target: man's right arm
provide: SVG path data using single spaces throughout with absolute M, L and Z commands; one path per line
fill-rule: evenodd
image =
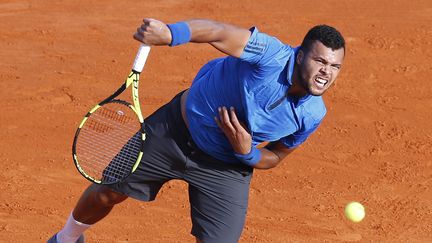
M 189 26 L 191 30 L 191 42 L 200 43 L 208 43 L 210 44 L 220 51 L 228 55 L 236 57 L 240 57 L 247 43 L 251 33 L 248 29 L 246 29 L 231 25 L 208 20 L 196 19 L 198 20 L 192 20 L 186 21 Z
M 198 19 L 194 19 L 190 20 L 184 21 L 189 27 L 191 35 L 190 42 L 199 43 L 208 43 L 210 44 L 220 51 L 228 55 L 236 57 L 240 57 L 248 41 L 251 34 L 249 30 L 235 26 L 210 20 Z M 149 45 L 169 45 L 172 40 L 171 31 L 164 22 L 152 19 L 144 19 L 144 23 L 139 27 L 134 35 L 134 38 L 139 41 Z

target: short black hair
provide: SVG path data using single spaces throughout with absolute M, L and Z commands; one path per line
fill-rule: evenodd
M 311 46 L 314 41 L 320 41 L 324 45 L 329 48 L 333 50 L 337 50 L 341 48 L 345 48 L 345 41 L 343 37 L 340 32 L 333 27 L 326 25 L 317 25 L 310 29 L 305 36 L 300 48 L 305 52 L 308 52 Z

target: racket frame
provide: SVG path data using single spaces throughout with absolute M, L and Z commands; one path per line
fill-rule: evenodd
M 78 137 L 82 128 L 90 116 L 94 112 L 105 104 L 112 102 L 122 103 L 132 109 L 137 116 L 140 124 L 141 142 L 140 150 L 137 159 L 128 175 L 134 172 L 140 163 L 143 153 L 143 146 L 146 135 L 144 121 L 140 105 L 138 88 L 139 86 L 140 75 L 150 50 L 149 46 L 142 44 L 139 49 L 131 71 L 124 83 L 120 86 L 118 90 L 92 108 L 84 117 L 80 123 L 74 137 L 72 148 L 72 155 L 75 166 L 80 174 L 85 178 L 90 181 L 97 184 L 114 184 L 120 182 L 128 177 L 126 176 L 118 181 L 107 183 L 95 178 L 87 173 L 80 165 L 78 156 L 76 154 Z M 132 93 L 132 104 L 123 100 L 115 99 L 117 97 L 125 91 L 131 85 Z

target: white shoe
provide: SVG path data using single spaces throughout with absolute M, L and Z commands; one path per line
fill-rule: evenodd
M 57 238 L 57 233 L 51 237 L 47 242 L 48 243 L 58 243 Z M 76 242 L 77 243 L 85 243 L 85 239 L 84 235 L 81 235 Z

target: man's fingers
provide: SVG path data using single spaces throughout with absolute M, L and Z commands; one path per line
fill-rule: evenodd
M 141 27 L 144 31 L 148 31 L 153 30 L 153 31 L 157 30 L 161 30 L 162 28 L 165 24 L 160 21 L 153 19 L 144 19 L 144 23 Z
M 144 25 L 148 25 L 155 19 L 149 18 L 144 18 L 143 21 Z
M 227 134 L 227 130 L 226 126 L 223 125 L 217 116 L 215 116 L 214 119 L 218 127 L 227 135 L 229 134 Z
M 141 25 L 139 29 L 141 29 L 142 32 L 147 31 L 149 25 L 144 24 L 142 25 Z
M 220 120 L 223 126 L 228 129 L 233 133 L 235 132 L 235 128 L 232 126 L 228 112 L 226 108 L 227 107 L 220 107 L 218 108 L 220 119 Z
M 214 119 L 219 128 L 223 129 L 223 128 L 218 118 L 215 116 Z
M 135 33 L 133 37 L 137 40 L 145 44 L 149 44 L 147 38 L 147 37 L 149 33 L 149 26 L 151 22 L 149 22 L 154 20 L 152 19 L 144 19 L 144 24 L 137 28 L 137 32 Z
M 239 121 L 235 112 L 235 108 L 234 107 L 230 107 L 229 112 L 226 107 L 219 107 L 218 109 L 220 120 L 221 121 L 218 120 L 220 128 L 223 124 L 224 127 L 229 129 L 233 133 L 239 131 L 243 132 L 245 131 L 247 132 L 245 124 L 244 124 Z
M 230 107 L 230 114 L 231 122 L 234 127 L 237 131 L 245 130 L 244 128 L 239 121 L 236 115 L 234 107 Z
M 134 39 L 141 42 L 143 41 L 143 36 L 138 32 L 136 32 L 133 36 Z

